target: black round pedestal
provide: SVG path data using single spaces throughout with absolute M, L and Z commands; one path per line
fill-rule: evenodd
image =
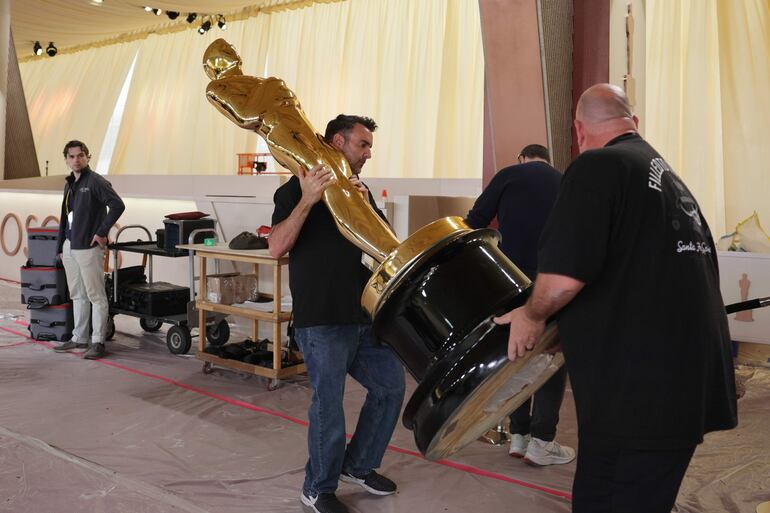
M 404 425 L 413 430 L 418 449 L 430 459 L 445 457 L 480 436 L 523 402 L 530 394 L 519 394 L 523 388 L 534 387 L 559 368 L 560 363 L 541 351 L 553 342 L 553 336 L 544 337 L 531 353 L 513 363 L 507 360 L 508 326 L 495 325 L 491 319 L 525 303 L 531 286 L 529 279 L 501 252 L 497 244 L 499 236 L 495 230 L 482 229 L 468 232 L 448 241 L 428 258 L 399 276 L 376 314 L 373 325 L 375 336 L 392 347 L 409 371 L 421 383 L 407 404 L 403 417 Z

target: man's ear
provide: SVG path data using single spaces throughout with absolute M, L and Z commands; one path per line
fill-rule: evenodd
M 344 146 L 345 142 L 345 138 L 342 134 L 338 132 L 338 133 L 334 134 L 332 138 L 332 146 L 337 149 L 341 151 Z

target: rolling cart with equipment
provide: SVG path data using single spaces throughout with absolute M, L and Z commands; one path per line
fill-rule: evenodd
M 214 313 L 226 314 L 250 320 L 252 330 L 251 339 L 255 341 L 259 339 L 259 323 L 264 322 L 272 324 L 272 341 L 268 343 L 266 350 L 271 354 L 270 365 L 259 365 L 221 357 L 206 351 L 204 341 L 199 339 L 196 357 L 204 362 L 203 372 L 207 374 L 212 372 L 214 365 L 250 374 L 254 374 L 265 378 L 267 389 L 272 391 L 278 388 L 282 379 L 306 372 L 306 368 L 300 353 L 281 343 L 283 330 L 282 325 L 291 321 L 291 312 L 283 310 L 280 301 L 282 286 L 282 267 L 288 264 L 288 257 L 273 258 L 267 250 L 246 250 L 230 249 L 227 244 L 219 243 L 214 246 L 193 243 L 180 247 L 190 251 L 191 259 L 198 256 L 200 272 L 200 289 L 196 305 L 200 317 Z M 262 311 L 237 305 L 229 305 L 212 302 L 207 297 L 207 262 L 211 259 L 238 262 L 252 266 L 253 273 L 258 276 L 260 267 L 266 266 L 273 272 L 272 293 L 260 291 L 260 295 L 272 299 L 272 311 Z M 284 359 L 284 353 L 290 358 Z
M 187 256 L 187 251 L 170 251 L 158 246 L 157 241 L 152 241 L 149 230 L 141 225 L 127 225 L 118 231 L 114 242 L 107 247 L 113 252 L 113 269 L 110 279 L 106 281 L 109 303 L 109 317 L 106 340 L 112 339 L 115 332 L 114 316 L 120 314 L 139 318 L 142 329 L 147 332 L 156 332 L 165 324 L 171 325 L 166 335 L 167 347 L 172 354 L 187 354 L 192 344 L 193 330 L 199 328 L 199 313 L 195 307 L 195 301 L 193 260 L 191 256 L 190 287 L 183 287 L 153 280 L 153 256 L 158 256 L 174 258 Z M 230 329 L 224 314 L 210 313 L 205 318 L 207 340 L 215 344 L 223 344 L 229 339 Z M 134 273 L 134 280 L 121 279 L 118 258 L 119 251 L 130 253 L 143 254 L 142 270 Z M 141 229 L 147 234 L 148 240 L 139 240 L 127 242 L 120 242 L 120 236 L 126 229 Z M 192 230 L 189 239 L 191 244 L 195 237 L 205 232 L 215 239 L 217 238 L 214 228 Z M 146 282 L 143 272 L 146 265 L 147 272 Z

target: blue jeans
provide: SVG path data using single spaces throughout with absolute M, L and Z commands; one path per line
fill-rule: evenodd
M 342 470 L 361 477 L 379 466 L 398 419 L 405 392 L 404 368 L 391 349 L 374 341 L 369 323 L 345 325 L 326 325 L 295 329 L 295 338 L 304 358 L 313 392 L 309 413 L 308 444 L 309 455 L 303 492 L 312 496 L 321 493 L 333 493 L 337 488 L 339 476 Z M 346 437 L 343 398 L 347 373 L 368 390 L 353 437 L 346 449 Z

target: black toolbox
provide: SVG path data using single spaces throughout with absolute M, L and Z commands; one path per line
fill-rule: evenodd
M 175 249 L 177 244 L 188 244 L 190 233 L 197 229 L 211 229 L 212 232 L 198 234 L 194 239 L 194 243 L 202 243 L 204 239 L 213 237 L 213 231 L 215 228 L 216 220 L 212 218 L 205 218 L 193 220 L 176 220 L 164 219 L 164 247 L 167 252 L 178 255 L 186 255 L 188 251 Z
M 25 266 L 20 268 L 21 282 L 21 302 L 31 309 L 35 309 L 55 305 L 59 305 L 69 301 L 68 289 L 64 269 L 53 267 L 27 267 Z
M 63 341 L 67 341 L 71 339 L 74 325 L 72 303 L 64 303 L 66 304 L 45 307 L 30 310 L 30 320 L 29 329 L 31 338 L 36 340 Z
M 114 302 L 114 297 L 110 296 L 110 302 L 115 307 L 149 317 L 162 317 L 182 314 L 186 315 L 187 309 L 187 304 L 190 299 L 190 289 L 165 282 L 141 283 L 123 283 L 118 279 L 118 293 L 117 302 Z
M 28 266 L 41 267 L 56 267 L 58 258 L 57 249 L 57 242 L 59 226 L 50 226 L 48 227 L 31 227 L 27 229 L 28 237 Z

